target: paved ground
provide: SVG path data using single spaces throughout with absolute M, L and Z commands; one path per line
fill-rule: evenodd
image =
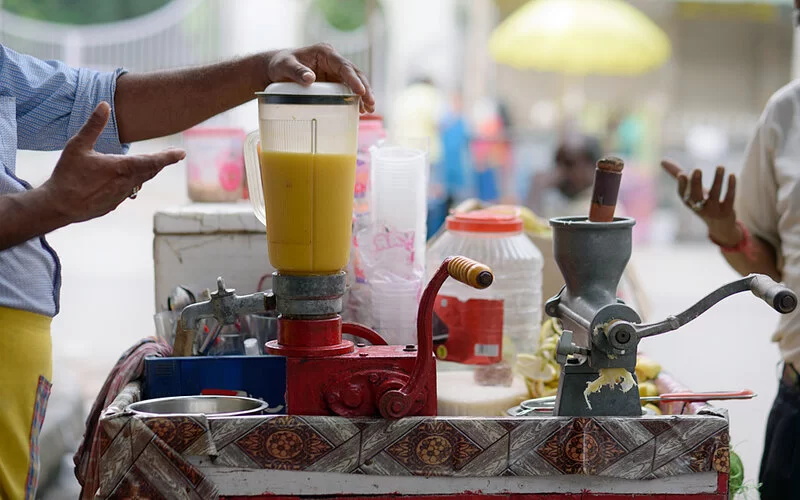
M 145 186 L 138 199 L 126 202 L 114 213 L 101 219 L 59 230 L 49 239 L 61 256 L 63 264 L 62 311 L 53 324 L 56 377 L 53 396 L 80 389 L 87 404 L 93 398 L 119 354 L 141 337 L 152 334 L 153 295 L 152 216 L 157 208 L 187 202 L 184 167 L 176 165 Z M 744 460 L 748 478 L 754 478 L 759 460 L 764 423 L 776 388 L 775 377 L 778 354 L 768 339 L 777 317 L 766 306 L 747 294 L 721 304 L 683 330 L 644 341 L 642 348 L 696 391 L 749 388 L 760 395 L 752 402 L 734 402 L 722 405 L 730 409 L 734 447 Z M 679 246 L 635 249 L 635 257 L 642 280 L 649 285 L 655 320 L 680 311 L 718 285 L 736 277 L 709 245 Z M 45 180 L 57 155 L 22 153 L 19 162 L 19 174 L 35 182 Z M 67 470 L 57 488 L 46 495 L 47 499 L 76 498 L 72 470 Z M 134 151 L 143 151 L 161 147 L 165 143 L 146 143 L 136 147 Z

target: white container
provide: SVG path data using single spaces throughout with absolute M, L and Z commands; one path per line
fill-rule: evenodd
M 200 297 L 206 289 L 216 290 L 216 277 L 223 277 L 227 287 L 236 289 L 237 294 L 243 295 L 271 288 L 274 268 L 269 264 L 264 226 L 257 219 L 249 202 L 233 203 L 195 203 L 184 206 L 161 209 L 154 214 L 154 252 L 155 312 L 167 310 L 167 297 L 178 285 L 186 286 L 196 297 Z
M 524 233 L 522 220 L 515 216 L 486 210 L 452 215 L 447 218 L 447 229 L 428 251 L 428 278 L 447 256 L 461 255 L 485 264 L 492 269 L 495 279 L 491 287 L 485 290 L 476 290 L 451 280 L 445 282 L 439 293 L 435 310 L 440 320 L 439 331 L 434 331 L 434 337 L 437 342 L 437 368 L 440 372 L 453 371 L 472 371 L 476 386 L 514 386 L 512 367 L 517 352 L 535 352 L 542 318 L 542 254 Z M 440 385 L 442 398 L 440 404 L 446 401 L 458 401 L 458 394 L 448 394 L 448 388 Z M 463 408 L 459 406 L 455 414 L 463 414 Z

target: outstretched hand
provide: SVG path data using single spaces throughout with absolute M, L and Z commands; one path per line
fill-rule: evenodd
M 110 118 L 110 105 L 102 101 L 96 108 L 93 113 L 78 133 L 68 141 L 50 178 L 42 187 L 46 192 L 53 208 L 69 223 L 80 222 L 101 216 L 113 210 L 145 182 L 151 179 L 166 166 L 177 162 L 185 157 L 185 151 L 178 149 L 169 149 L 153 154 L 123 156 L 102 154 L 95 151 L 94 146 Z
M 709 230 L 709 235 L 717 241 L 727 246 L 735 246 L 740 240 L 742 236 L 736 222 L 736 214 L 734 208 L 736 189 L 736 178 L 734 174 L 729 174 L 727 191 L 722 198 L 722 187 L 725 176 L 725 168 L 721 166 L 717 167 L 710 191 L 703 188 L 702 172 L 695 168 L 690 177 L 674 162 L 664 160 L 661 164 L 665 171 L 677 180 L 678 195 L 686 206 L 693 210 L 706 224 Z

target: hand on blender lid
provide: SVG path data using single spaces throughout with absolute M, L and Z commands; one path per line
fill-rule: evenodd
M 348 86 L 354 94 L 361 97 L 360 109 L 362 113 L 372 113 L 375 109 L 375 102 L 374 95 L 367 78 L 362 71 L 336 51 L 330 44 L 323 43 L 297 49 L 286 50 L 270 53 L 267 69 L 268 82 L 294 82 L 306 86 L 316 82 L 325 82 L 342 83 Z

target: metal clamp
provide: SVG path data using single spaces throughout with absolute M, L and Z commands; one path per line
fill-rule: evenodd
M 590 355 L 590 350 L 579 346 L 573 343 L 573 332 L 568 330 L 564 330 L 561 335 L 556 348 L 556 362 L 561 365 L 566 365 L 568 356 L 579 354 L 586 356 Z
M 262 313 L 275 309 L 275 296 L 270 292 L 260 292 L 243 296 L 235 296 L 235 290 L 226 288 L 222 277 L 217 278 L 217 290 L 211 293 L 210 300 L 186 306 L 182 312 L 173 352 L 174 356 L 191 356 L 198 324 L 201 319 L 215 318 L 218 324 L 214 331 L 206 339 L 200 349 L 200 354 L 204 355 L 213 343 L 223 326 L 234 324 L 239 315 Z

